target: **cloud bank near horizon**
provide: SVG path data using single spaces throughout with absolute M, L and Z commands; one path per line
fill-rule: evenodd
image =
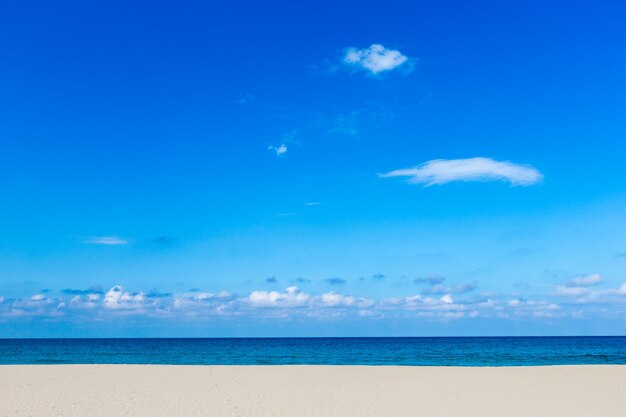
M 204 292 L 196 289 L 178 293 L 164 293 L 156 291 L 130 291 L 118 284 L 105 291 L 98 284 L 83 290 L 67 289 L 59 291 L 59 297 L 44 291 L 25 298 L 8 298 L 0 296 L 0 322 L 38 318 L 52 320 L 105 321 L 121 317 L 134 316 L 165 319 L 201 320 L 223 318 L 290 320 L 295 319 L 318 320 L 367 319 L 406 319 L 442 321 L 464 319 L 487 318 L 518 320 L 534 320 L 597 317 L 626 317 L 626 296 L 626 282 L 615 288 L 591 289 L 602 281 L 598 273 L 573 279 L 555 288 L 554 292 L 530 298 L 515 293 L 505 294 L 476 293 L 474 284 L 449 287 L 428 281 L 434 287 L 402 296 L 374 298 L 343 293 L 333 290 L 321 293 L 307 292 L 293 285 L 283 290 L 255 290 L 239 295 L 230 291 Z

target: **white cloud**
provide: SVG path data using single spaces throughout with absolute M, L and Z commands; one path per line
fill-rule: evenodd
M 85 243 L 102 245 L 124 245 L 128 244 L 128 241 L 119 237 L 115 236 L 103 236 L 101 237 L 92 237 L 86 240 L 85 239 Z
M 584 287 L 559 286 L 558 286 L 555 291 L 556 295 L 568 297 L 579 297 L 588 294 L 591 289 Z
M 409 62 L 409 58 L 397 50 L 389 49 L 380 44 L 373 44 L 368 48 L 362 49 L 348 48 L 345 53 L 343 59 L 344 63 L 353 66 L 366 70 L 373 74 L 377 74 L 386 71 L 391 71 Z
M 268 146 L 268 150 L 275 152 L 276 155 L 279 156 L 285 156 L 288 151 L 287 145 L 285 144 L 281 144 L 277 147 L 273 146 Z
M 293 286 L 281 291 L 256 290 L 244 295 L 237 295 L 224 291 L 215 293 L 205 292 L 187 292 L 163 296 L 157 291 L 128 291 L 118 285 L 103 293 L 98 286 L 93 292 L 78 293 L 65 293 L 68 298 L 55 298 L 46 293 L 37 293 L 27 298 L 8 298 L 0 296 L 0 319 L 40 317 L 69 320 L 76 316 L 81 320 L 106 320 L 113 317 L 126 316 L 158 317 L 172 319 L 200 320 L 215 317 L 243 317 L 251 319 L 300 319 L 333 320 L 341 318 L 364 319 L 368 317 L 385 318 L 442 320 L 478 317 L 500 319 L 538 319 L 588 316 L 603 317 L 626 317 L 626 283 L 613 289 L 593 290 L 594 279 L 571 281 L 589 287 L 560 285 L 553 293 L 545 293 L 543 299 L 529 300 L 516 294 L 514 298 L 504 295 L 475 294 L 469 297 L 461 291 L 454 294 L 450 292 L 437 295 L 430 293 L 399 297 L 373 299 L 334 291 L 322 293 L 307 293 Z M 551 300 L 556 296 L 569 297 L 571 301 L 560 306 Z
M 602 282 L 602 277 L 598 274 L 593 274 L 591 275 L 576 277 L 567 282 L 566 286 L 571 287 L 587 287 L 596 285 Z
M 470 292 L 476 289 L 476 284 L 463 284 L 453 287 L 447 286 L 443 284 L 435 284 L 425 291 L 431 294 L 460 294 Z
M 100 294 L 91 293 L 89 294 L 79 295 L 75 295 L 70 301 L 70 306 L 75 308 L 84 309 L 94 309 L 100 307 Z
M 608 299 L 626 295 L 626 283 L 621 287 L 616 289 L 600 290 L 592 290 L 592 287 L 599 284 L 603 281 L 599 274 L 590 274 L 592 275 L 581 276 L 573 278 L 564 285 L 556 286 L 555 294 L 559 296 L 576 298 L 576 303 L 604 302 Z
M 286 157 L 288 150 L 288 144 L 297 146 L 301 145 L 297 138 L 296 130 L 292 130 L 283 134 L 280 141 L 278 146 L 274 146 L 272 145 L 268 146 L 268 150 L 269 150 L 279 157 Z
M 448 160 L 440 159 L 428 161 L 415 167 L 396 170 L 379 175 L 383 178 L 396 177 L 409 177 L 409 182 L 423 184 L 428 186 L 458 181 L 504 181 L 516 186 L 529 186 L 540 182 L 543 178 L 542 174 L 532 166 L 516 164 L 508 161 L 496 161 L 490 158 L 476 157 L 475 158 Z
M 320 299 L 322 305 L 332 307 L 352 307 L 365 308 L 373 306 L 376 303 L 372 300 L 367 298 L 359 298 L 352 296 L 345 296 L 335 292 L 331 292 L 325 293 L 321 295 Z
M 250 305 L 257 307 L 292 307 L 303 306 L 307 304 L 310 297 L 309 295 L 298 290 L 297 286 L 292 286 L 287 288 L 284 292 L 270 291 L 254 291 L 249 295 L 247 300 Z
M 136 309 L 142 309 L 146 307 L 155 306 L 158 300 L 146 296 L 145 292 L 137 292 L 135 293 L 125 292 L 123 287 L 118 285 L 113 287 L 105 293 L 103 301 L 103 307 L 109 309 L 131 310 Z
M 581 297 L 576 299 L 576 303 L 608 303 L 617 302 L 622 303 L 626 302 L 626 283 L 623 283 L 620 287 L 612 289 L 602 290 L 589 290 L 589 288 L 584 288 L 589 291 L 581 294 Z M 575 288 L 582 288 L 584 287 L 572 287 Z
M 440 302 L 441 301 L 446 304 L 453 304 L 454 302 L 452 297 L 451 294 L 446 294 L 440 298 Z

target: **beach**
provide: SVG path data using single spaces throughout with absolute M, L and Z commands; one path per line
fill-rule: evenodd
M 476 367 L 320 366 L 180 366 L 158 365 L 0 365 L 0 415 L 17 417 L 36 416 L 56 417 L 115 416 L 316 417 L 382 417 L 387 416 L 464 417 L 553 417 L 626 416 L 626 366 Z

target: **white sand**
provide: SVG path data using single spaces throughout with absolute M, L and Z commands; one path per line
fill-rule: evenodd
M 551 417 L 626 417 L 626 366 L 535 367 L 507 368 L 374 367 L 300 366 L 197 366 L 61 365 L 57 366 L 0 366 L 0 416 L 72 416 L 81 417 L 96 416 L 119 417 L 141 416 L 288 417 L 323 417 L 344 416 L 367 417 L 405 416 L 434 417 Z

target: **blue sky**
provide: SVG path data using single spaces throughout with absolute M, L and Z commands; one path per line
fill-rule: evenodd
M 0 329 L 5 336 L 232 336 L 590 334 L 624 334 L 626 327 L 626 134 L 625 29 L 621 20 L 626 7 L 615 2 L 527 2 L 515 5 L 498 2 L 401 2 L 345 4 L 314 2 L 256 4 L 252 2 L 24 2 L 5 2 L 0 8 Z

